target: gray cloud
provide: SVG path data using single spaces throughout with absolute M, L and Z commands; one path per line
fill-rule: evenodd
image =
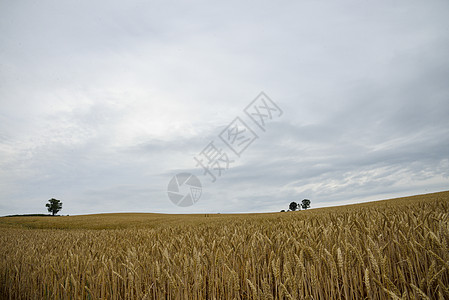
M 300 2 L 292 1 L 281 4 L 264 1 L 253 4 L 234 1 L 223 3 L 177 1 L 127 2 L 113 1 L 84 4 L 77 2 L 23 1 L 0 4 L 0 214 L 43 212 L 45 200 L 56 196 L 64 201 L 64 212 L 69 214 L 120 211 L 177 212 L 221 212 L 269 211 L 285 209 L 290 201 L 310 198 L 314 207 L 358 202 L 386 197 L 445 190 L 449 182 L 449 90 L 447 83 L 449 78 L 447 1 L 412 1 L 360 3 L 354 1 Z M 259 137 L 214 184 L 192 160 L 211 140 L 228 152 L 217 136 L 236 116 L 246 118 L 242 110 L 262 89 L 284 110 L 284 116 L 269 124 L 265 133 L 254 127 Z M 167 199 L 166 188 L 171 176 L 179 172 L 193 172 L 203 181 L 202 199 L 192 207 L 180 209 Z

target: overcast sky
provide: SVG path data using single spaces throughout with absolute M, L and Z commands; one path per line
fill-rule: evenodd
M 0 1 L 0 215 L 24 213 L 46 213 L 45 202 L 52 197 L 63 200 L 62 215 L 107 212 L 261 212 L 285 210 L 291 201 L 311 200 L 313 208 L 445 190 L 449 189 L 449 1 L 282 1 L 109 1 Z M 196 175 L 203 185 L 202 196 L 195 205 L 185 208 L 176 206 L 168 199 L 167 186 L 173 176 L 184 171 Z M 238 116 L 259 137 L 238 157 L 221 142 L 219 135 Z M 214 182 L 193 159 L 212 141 L 234 161 Z M 264 132 L 244 113 L 244 109 L 263 90 L 284 113 L 267 120 Z

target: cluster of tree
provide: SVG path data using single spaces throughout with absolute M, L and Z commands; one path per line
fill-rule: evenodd
M 302 203 L 291 202 L 289 206 L 289 210 L 287 211 L 294 211 L 304 209 L 304 210 L 310 208 L 310 203 L 312 202 L 308 199 L 304 199 L 300 202 Z M 281 212 L 285 212 L 285 210 L 281 210 Z

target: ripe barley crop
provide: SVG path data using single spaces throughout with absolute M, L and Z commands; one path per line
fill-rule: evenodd
M 433 194 L 355 205 L 287 213 L 240 215 L 184 215 L 121 214 L 48 218 L 0 218 L 0 299 L 7 299 L 367 299 L 449 299 L 449 192 Z

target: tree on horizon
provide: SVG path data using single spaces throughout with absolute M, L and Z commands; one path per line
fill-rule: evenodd
M 46 204 L 46 205 L 48 212 L 52 213 L 53 216 L 59 212 L 62 208 L 62 204 L 63 204 L 60 200 L 53 198 L 52 198 L 47 201 L 50 202 Z
M 295 202 L 291 202 L 289 206 L 289 209 L 292 211 L 296 211 L 297 207 L 298 209 L 298 204 Z
M 306 209 L 310 208 L 310 203 L 312 202 L 308 199 L 304 199 L 303 201 L 302 199 L 301 205 L 302 209 Z

